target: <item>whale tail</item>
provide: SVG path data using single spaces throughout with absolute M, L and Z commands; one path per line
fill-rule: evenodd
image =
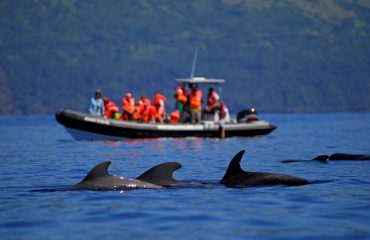
M 155 166 L 151 168 L 138 177 L 137 176 L 137 180 L 143 181 L 146 182 L 165 187 L 169 187 L 171 186 L 178 185 L 180 182 L 173 178 L 172 173 L 173 175 L 173 172 L 181 168 L 181 164 L 176 162 L 167 162 Z
M 235 155 L 229 164 L 229 165 L 225 174 L 221 181 L 221 183 L 225 180 L 231 177 L 239 174 L 244 173 L 244 172 L 241 167 L 240 164 L 241 159 L 245 152 L 245 150 L 243 150 L 241 151 Z

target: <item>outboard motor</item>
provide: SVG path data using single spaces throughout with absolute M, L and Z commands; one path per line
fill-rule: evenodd
M 257 121 L 258 119 L 257 112 L 255 108 L 250 108 L 252 109 L 247 109 L 239 112 L 237 115 L 237 122 L 246 122 Z

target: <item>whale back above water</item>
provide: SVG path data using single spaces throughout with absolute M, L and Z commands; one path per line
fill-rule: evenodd
M 323 163 L 327 163 L 330 161 L 341 161 L 339 160 L 348 161 L 359 161 L 370 160 L 370 155 L 351 154 L 343 153 L 335 153 L 331 155 L 320 155 L 310 160 L 290 160 L 292 159 L 287 160 L 283 160 L 280 162 L 284 163 L 301 162 L 307 162 L 318 161 Z
M 240 162 L 246 150 L 242 150 L 234 156 L 229 165 L 226 171 L 224 176 L 220 182 L 222 184 L 228 187 L 241 187 L 250 186 L 273 185 L 279 185 L 296 186 L 308 184 L 310 183 L 306 180 L 295 176 L 280 174 L 271 173 L 263 172 L 248 172 L 243 170 L 240 165 Z
M 301 160 L 293 159 L 283 160 L 280 162 L 284 163 L 301 162 L 305 162 L 318 161 L 323 163 L 327 163 L 328 161 L 329 156 L 327 155 L 320 155 L 311 160 Z
M 328 155 L 320 155 L 316 157 L 311 160 L 318 161 L 326 163 L 328 161 L 329 157 Z
M 176 169 L 182 168 L 180 164 L 171 162 L 167 163 L 163 163 L 153 167 L 143 174 L 139 178 L 144 175 L 143 179 L 130 179 L 123 177 L 111 175 L 108 171 L 108 168 L 112 162 L 108 161 L 99 164 L 92 168 L 83 180 L 77 184 L 72 186 L 71 189 L 76 190 L 82 189 L 95 190 L 113 190 L 125 188 L 160 188 L 174 185 L 178 181 L 172 178 L 172 174 Z M 160 179 L 161 175 L 166 177 L 164 179 Z
M 356 154 L 338 153 L 334 153 L 336 154 L 332 154 L 328 159 L 329 160 L 350 160 L 355 161 L 370 160 L 370 155 L 362 155 Z

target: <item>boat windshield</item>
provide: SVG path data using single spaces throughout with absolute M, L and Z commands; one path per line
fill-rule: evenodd
M 218 86 L 218 91 L 221 101 L 223 98 L 222 93 L 222 89 L 221 84 L 226 82 L 226 80 L 224 79 L 213 79 L 201 77 L 192 77 L 194 78 L 175 79 L 176 82 L 187 83 L 190 89 L 192 84 L 200 85 L 205 84 L 202 86 L 208 85 L 212 85 L 214 84 Z
M 192 77 L 194 78 L 175 79 L 175 81 L 180 82 L 191 84 L 219 84 L 227 82 L 223 79 L 212 79 L 201 77 Z

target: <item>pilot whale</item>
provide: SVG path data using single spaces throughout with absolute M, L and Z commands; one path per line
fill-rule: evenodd
M 106 161 L 101 163 L 100 163 L 93 167 L 82 181 L 72 186 L 70 189 L 75 190 L 85 189 L 92 190 L 112 190 L 132 188 L 162 188 L 167 187 L 174 186 L 180 183 L 172 177 L 173 172 L 182 167 L 180 163 L 174 162 L 168 162 L 157 165 L 151 168 L 135 179 L 131 179 L 119 176 L 115 176 L 108 173 L 108 168 L 112 162 Z
M 242 150 L 234 156 L 229 165 L 225 174 L 220 183 L 228 187 L 241 187 L 250 186 L 273 185 L 278 185 L 297 186 L 309 184 L 307 180 L 295 176 L 279 174 L 263 172 L 248 172 L 243 170 L 240 165 L 240 162 L 246 150 Z
M 327 163 L 328 161 L 329 156 L 327 155 L 320 155 L 310 160 L 304 160 L 290 159 L 280 161 L 283 163 L 302 162 L 317 161 L 323 163 Z
M 355 161 L 370 160 L 370 155 L 364 155 L 354 154 L 340 153 L 336 153 L 329 156 L 328 160 L 348 160 Z
M 326 163 L 329 161 L 338 161 L 342 160 L 353 161 L 359 161 L 370 160 L 370 155 L 351 154 L 343 153 L 335 153 L 331 155 L 320 155 L 310 160 L 297 160 L 293 159 L 285 160 L 280 161 L 283 163 L 302 162 L 306 162 L 317 161 L 321 162 Z

